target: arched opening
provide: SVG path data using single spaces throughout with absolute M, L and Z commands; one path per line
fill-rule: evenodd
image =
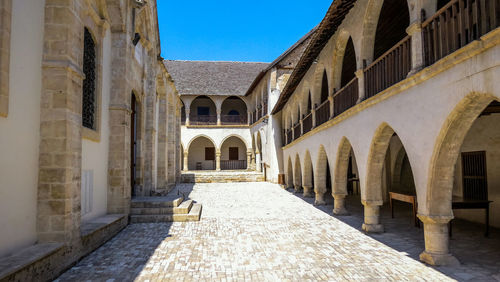
M 420 217 L 423 221 L 426 240 L 426 251 L 421 254 L 421 259 L 430 263 L 441 264 L 449 261 L 435 261 L 434 253 L 437 245 L 440 253 L 449 254 L 448 221 L 452 219 L 452 231 L 453 244 L 459 246 L 468 245 L 468 248 L 452 248 L 453 255 L 457 257 L 462 263 L 481 263 L 481 257 L 499 257 L 500 249 L 495 247 L 485 247 L 490 245 L 493 239 L 499 247 L 500 221 L 500 176 L 498 172 L 500 167 L 500 129 L 498 125 L 500 121 L 500 103 L 493 96 L 472 93 L 461 101 L 449 115 L 443 126 L 434 151 L 430 169 L 430 177 L 425 206 L 419 209 Z M 493 228 L 487 229 L 486 206 L 489 206 L 489 223 Z M 426 230 L 435 227 L 439 227 L 439 233 Z M 479 250 L 482 256 L 470 256 L 470 253 L 478 253 Z M 484 238 L 491 232 L 489 240 Z M 435 221 L 438 216 L 441 220 Z
M 315 177 L 314 184 L 315 182 L 315 187 L 316 199 L 315 204 L 320 205 L 333 204 L 331 178 L 330 167 L 327 155 L 325 150 L 322 144 L 319 149 L 317 162 L 316 166 Z
M 298 193 L 302 191 L 302 172 L 300 160 L 298 153 L 295 158 L 294 175 L 294 189 L 296 193 Z
M 288 158 L 287 169 L 287 189 L 289 189 L 293 188 L 293 180 L 294 182 L 293 173 L 293 168 L 292 164 L 291 157 Z
M 216 152 L 216 148 L 214 142 L 208 138 L 204 136 L 200 136 L 193 140 L 190 144 L 188 150 L 188 170 L 215 170 L 216 166 L 215 162 L 216 160 L 215 156 Z
M 220 166 L 221 170 L 241 170 L 247 168 L 247 153 L 246 155 L 247 148 L 245 144 L 241 138 L 235 136 L 231 136 L 224 140 L 221 146 L 221 155 Z
M 139 153 L 138 148 L 139 126 L 139 119 L 138 121 L 139 113 L 139 102 L 136 97 L 135 93 L 131 92 L 131 102 L 130 131 L 130 181 L 132 196 L 136 196 L 137 194 L 136 187 L 138 183 L 139 167 L 139 162 L 138 157 Z
M 308 94 L 307 107 L 307 111 L 306 115 L 307 114 L 311 113 L 312 109 L 312 104 L 311 93 L 309 90 Z
M 327 75 L 326 70 L 324 70 L 322 78 L 321 90 L 320 103 L 322 103 L 327 100 L 328 100 L 329 92 L 328 76 Z
M 360 198 L 360 188 L 358 167 L 354 152 L 350 142 L 347 138 L 343 137 L 339 145 L 335 167 L 335 170 L 333 182 L 332 194 L 335 200 L 333 213 L 339 215 L 344 215 L 348 213 L 347 210 L 356 213 L 361 213 L 362 209 Z
M 355 78 L 355 73 L 357 68 L 356 61 L 356 55 L 354 45 L 352 38 L 350 36 L 347 42 L 343 59 L 342 64 L 341 81 L 340 88 L 342 88 L 348 84 L 349 82 Z
M 406 30 L 409 25 L 410 21 L 409 11 L 408 7 L 407 0 L 384 0 L 377 25 L 374 44 L 374 61 L 407 36 Z
M 181 99 L 181 124 L 184 125 L 185 125 L 186 119 L 186 112 L 184 103 Z
M 247 107 L 245 103 L 241 98 L 234 96 L 230 96 L 224 100 L 221 106 L 221 124 L 247 124 Z
M 190 106 L 190 114 L 189 119 L 191 125 L 204 125 L 211 124 L 213 125 L 217 124 L 217 115 L 215 103 L 209 97 L 205 96 L 197 96 L 192 102 Z

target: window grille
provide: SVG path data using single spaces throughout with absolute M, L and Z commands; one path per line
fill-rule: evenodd
M 84 127 L 96 130 L 95 124 L 96 120 L 96 96 L 95 92 L 96 88 L 96 56 L 95 43 L 90 33 L 87 28 L 85 28 L 84 35 L 84 49 L 83 72 L 86 78 L 83 80 L 82 111 L 82 123 Z
M 476 152 L 466 152 L 462 153 L 462 168 L 463 190 L 463 198 L 471 200 L 488 200 L 487 186 L 486 161 L 486 155 L 485 151 L 480 151 Z

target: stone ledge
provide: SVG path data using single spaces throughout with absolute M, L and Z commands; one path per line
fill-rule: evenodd
M 43 244 L 36 244 L 23 249 L 17 253 L 1 258 L 0 259 L 0 281 L 4 281 L 10 276 L 32 265 L 49 257 L 59 251 L 63 248 L 64 244 L 60 243 L 45 243 Z
M 81 229 L 81 234 L 82 238 L 87 237 L 122 219 L 127 217 L 126 216 L 128 215 L 122 214 L 108 214 L 91 220 L 90 221 L 82 222 Z

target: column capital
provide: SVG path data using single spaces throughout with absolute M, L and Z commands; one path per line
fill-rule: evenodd
M 454 217 L 453 215 L 429 215 L 417 214 L 417 217 L 425 224 L 446 224 L 451 221 Z
M 361 200 L 362 204 L 362 205 L 367 206 L 381 206 L 383 205 L 383 201 L 381 200 Z
M 362 77 L 364 77 L 364 69 L 362 68 L 360 69 L 359 69 L 355 71 L 355 75 L 358 79 Z
M 422 26 L 421 22 L 417 21 L 416 21 L 412 23 L 406 28 L 406 33 L 411 36 L 412 36 L 417 32 L 421 32 L 422 30 Z

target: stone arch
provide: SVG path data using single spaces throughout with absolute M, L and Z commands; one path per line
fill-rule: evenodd
M 190 109 L 190 114 L 189 119 L 191 124 L 195 124 L 199 123 L 203 124 L 210 123 L 217 123 L 217 105 L 216 101 L 212 98 L 208 96 L 204 95 L 200 95 L 193 99 L 189 105 Z M 200 110 L 199 107 L 208 108 L 207 112 L 201 113 L 197 113 L 196 109 Z
M 248 105 L 246 101 L 240 97 L 236 96 L 229 96 L 224 99 L 221 104 L 221 118 L 223 123 L 246 123 L 248 115 Z
M 320 104 L 328 100 L 329 92 L 329 83 L 328 76 L 325 68 L 323 71 L 323 72 L 321 84 L 320 99 Z
M 215 156 L 211 156 L 214 159 L 205 159 L 205 147 L 199 147 L 195 148 L 194 144 L 199 143 L 198 145 L 202 146 L 204 141 L 205 145 L 210 144 L 214 147 L 214 155 L 216 154 L 216 143 L 209 137 L 203 134 L 201 134 L 191 139 L 189 143 L 187 148 L 188 156 L 188 170 L 215 170 Z
M 303 176 L 302 178 L 303 182 L 304 196 L 307 197 L 312 197 L 312 194 L 314 186 L 314 182 L 313 167 L 311 157 L 309 151 L 310 150 L 306 150 L 304 158 L 303 172 Z
M 361 196 L 363 201 L 373 203 L 376 205 L 382 205 L 383 201 L 382 181 L 384 164 L 388 147 L 391 139 L 395 132 L 388 124 L 384 122 L 376 130 L 370 146 L 370 149 L 367 164 L 367 174 L 364 189 L 361 189 Z
M 325 149 L 323 145 L 320 145 L 319 147 L 314 174 L 314 190 L 316 197 L 315 204 L 320 205 L 325 204 L 324 198 L 324 194 L 329 190 L 327 186 L 327 176 L 331 173 L 327 170 L 329 170 L 329 166 L 327 154 Z
M 459 156 L 462 144 L 467 134 L 480 113 L 493 101 L 500 100 L 492 95 L 472 92 L 460 101 L 450 114 L 443 124 L 442 128 L 436 140 L 429 168 L 429 175 L 426 199 L 426 207 L 424 211 L 419 209 L 419 213 L 426 213 L 423 215 L 453 218 L 453 213 L 451 207 L 454 176 L 455 170 L 455 164 Z
M 337 157 L 335 165 L 335 169 L 333 185 L 332 194 L 342 196 L 347 196 L 348 194 L 347 188 L 348 176 L 349 158 L 352 150 L 352 146 L 350 142 L 346 137 L 342 137 L 338 148 Z
M 302 171 L 301 167 L 300 158 L 298 154 L 297 153 L 295 158 L 294 175 L 294 187 L 296 192 L 300 192 L 300 191 L 302 187 Z
M 311 91 L 312 97 L 312 107 L 315 108 L 315 104 L 317 106 L 321 104 L 321 95 L 323 76 L 326 72 L 326 68 L 323 63 L 319 62 L 315 64 L 315 68 L 314 73 L 312 79 L 312 86 Z
M 337 90 L 341 88 L 345 82 L 349 82 L 350 78 L 345 78 L 346 67 L 348 64 L 349 75 L 354 77 L 354 73 L 358 67 L 360 69 L 360 64 L 356 55 L 356 51 L 353 39 L 349 32 L 345 30 L 339 30 L 338 32 L 333 59 L 333 68 L 334 78 L 332 82 L 333 88 Z M 348 57 L 348 60 L 345 60 L 346 56 Z M 354 59 L 354 62 L 351 60 Z
M 293 169 L 291 157 L 289 155 L 287 166 L 287 188 L 292 188 L 294 183 L 293 173 Z
M 365 59 L 369 65 L 373 60 L 375 35 L 376 34 L 377 24 L 379 20 L 380 12 L 382 8 L 384 1 L 376 0 L 369 0 L 366 7 L 366 11 L 363 18 L 362 37 L 360 55 L 360 59 Z
M 247 149 L 249 149 L 250 148 L 248 142 L 244 138 L 237 134 L 232 134 L 228 135 L 222 139 L 217 149 L 221 149 L 222 147 L 222 146 L 226 140 L 232 137 L 235 137 L 241 140 L 244 144 Z

